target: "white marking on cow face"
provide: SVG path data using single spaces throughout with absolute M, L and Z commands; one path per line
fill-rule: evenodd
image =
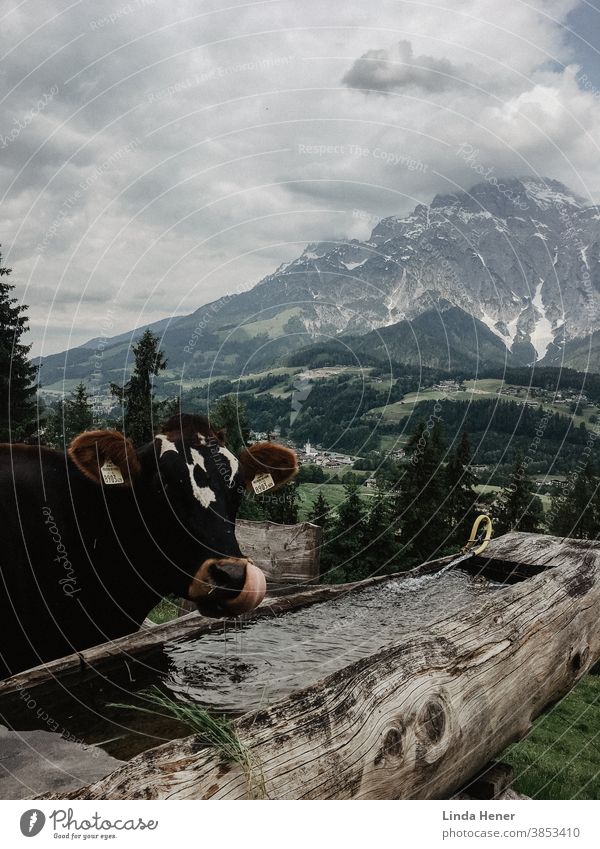
M 158 434 L 156 438 L 160 441 L 161 446 L 160 455 L 161 458 L 166 452 L 171 451 L 178 453 L 178 450 L 174 442 L 171 441 L 166 435 L 162 434 Z
M 190 480 L 194 497 L 201 503 L 203 507 L 208 508 L 210 504 L 216 500 L 216 495 L 210 487 L 199 487 L 195 479 L 194 472 L 197 465 L 206 473 L 206 466 L 204 460 L 200 454 L 196 449 L 191 448 L 190 451 L 192 462 L 186 464 L 189 472 Z
M 239 462 L 236 456 L 224 446 L 219 446 L 219 453 L 223 455 L 227 460 L 229 464 L 230 469 L 229 480 L 229 487 L 233 486 L 235 476 L 237 475 L 239 468 Z
M 200 433 L 197 433 L 197 437 L 199 444 L 204 445 L 206 444 L 206 440 L 205 436 Z

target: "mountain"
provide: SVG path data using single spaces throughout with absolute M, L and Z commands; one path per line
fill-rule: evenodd
M 484 340 L 491 357 L 490 334 L 498 340 L 494 355 L 517 363 L 580 364 L 585 348 L 593 350 L 592 369 L 600 369 L 599 342 L 585 338 L 600 330 L 600 207 L 589 205 L 556 180 L 527 177 L 478 184 L 468 192 L 437 195 L 429 206 L 420 204 L 407 217 L 388 217 L 379 222 L 366 241 L 325 242 L 309 245 L 296 260 L 286 263 L 247 292 L 226 296 L 186 316 L 158 322 L 173 381 L 182 375 L 191 380 L 213 374 L 239 374 L 262 370 L 297 348 L 341 334 L 355 336 L 384 328 L 386 340 L 441 304 L 447 318 L 463 322 L 465 314 L 490 330 Z M 85 346 L 43 359 L 42 379 L 46 385 L 65 378 L 86 379 L 97 362 L 93 340 Z M 132 333 L 102 342 L 102 379 L 108 382 L 122 377 Z M 426 344 L 439 345 L 439 358 L 444 359 L 445 336 L 434 336 Z M 396 347 L 400 356 L 406 347 L 399 336 Z
M 510 368 L 522 364 L 508 350 L 503 341 L 484 324 L 458 307 L 440 299 L 435 308 L 421 314 L 411 320 L 405 319 L 395 324 L 376 329 L 362 335 L 343 335 L 323 343 L 315 343 L 292 354 L 288 361 L 290 365 L 305 365 L 314 368 L 337 364 L 352 365 L 385 365 L 389 363 L 400 363 L 445 371 L 476 371 L 495 366 Z

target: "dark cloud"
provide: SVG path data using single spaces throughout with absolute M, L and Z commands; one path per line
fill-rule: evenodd
M 463 72 L 446 59 L 437 59 L 425 55 L 415 56 L 410 42 L 402 39 L 393 49 L 375 49 L 367 51 L 358 59 L 344 76 L 342 81 L 347 87 L 387 92 L 412 87 L 428 92 L 438 92 L 457 85 Z

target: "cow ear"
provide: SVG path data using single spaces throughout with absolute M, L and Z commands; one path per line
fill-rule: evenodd
M 292 478 L 298 472 L 298 461 L 295 452 L 288 447 L 268 442 L 261 442 L 250 446 L 242 452 L 239 458 L 240 465 L 246 482 L 246 487 L 258 493 L 282 486 Z
M 120 485 L 131 486 L 132 482 L 138 475 L 140 471 L 140 463 L 132 442 L 122 434 L 116 431 L 104 430 L 96 430 L 82 433 L 75 437 L 70 444 L 68 451 L 69 457 L 81 472 L 96 483 L 103 483 L 107 485 Z

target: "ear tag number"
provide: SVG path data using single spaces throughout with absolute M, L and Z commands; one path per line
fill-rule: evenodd
M 255 493 L 260 494 L 274 487 L 275 483 L 270 473 L 257 475 L 252 481 L 252 486 Z
M 120 469 L 116 464 L 109 460 L 108 460 L 101 466 L 101 472 L 104 483 L 107 485 L 124 484 L 124 479 Z

